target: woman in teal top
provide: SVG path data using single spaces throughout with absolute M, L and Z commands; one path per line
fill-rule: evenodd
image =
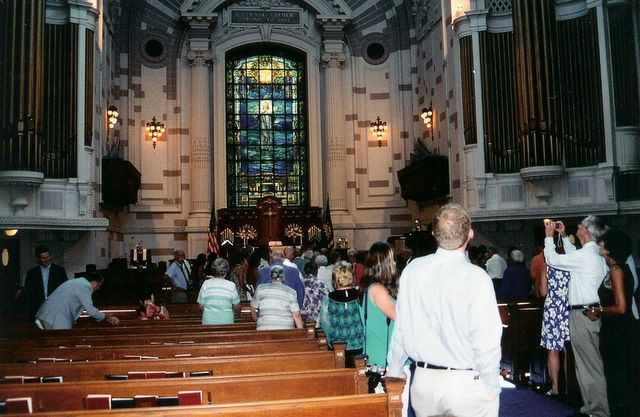
M 234 311 L 239 310 L 240 302 L 238 291 L 234 283 L 225 278 L 229 270 L 229 264 L 224 258 L 218 258 L 213 263 L 211 267 L 211 275 L 207 275 L 207 279 L 202 285 L 197 299 L 200 309 L 203 313 L 202 320 L 202 324 L 206 325 L 213 324 L 230 324 L 234 323 Z
M 362 354 L 363 342 L 363 327 L 359 311 L 358 296 L 358 289 L 353 287 L 353 276 L 349 265 L 337 265 L 333 268 L 332 275 L 333 285 L 336 289 L 325 296 L 322 301 L 320 312 L 320 324 L 326 336 L 328 344 L 332 346 L 335 341 L 346 341 L 345 367 L 354 367 L 354 360 L 355 356 Z
M 376 365 L 383 370 L 387 366 L 386 358 L 393 327 L 393 322 L 396 313 L 395 306 L 395 298 L 397 294 L 397 273 L 393 250 L 387 242 L 377 242 L 372 245 L 368 253 L 365 263 L 365 271 L 361 283 L 361 313 L 365 329 L 365 345 L 364 352 L 368 357 L 368 365 Z

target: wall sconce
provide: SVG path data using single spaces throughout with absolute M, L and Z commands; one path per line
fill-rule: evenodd
M 107 117 L 108 125 L 109 129 L 113 129 L 118 121 L 118 117 L 119 115 L 117 107 L 113 105 L 111 105 L 107 107 Z
M 157 120 L 154 115 L 151 122 L 147 122 L 146 125 L 147 135 L 151 138 L 154 150 L 156 148 L 156 144 L 158 140 L 162 135 L 165 131 L 165 125 Z
M 431 104 L 428 108 L 423 108 L 421 114 L 422 119 L 426 126 L 426 128 L 430 135 L 433 141 L 433 112 Z
M 17 235 L 18 231 L 18 229 L 6 229 L 4 232 L 6 236 L 11 237 Z
M 371 121 L 371 125 L 370 129 L 376 136 L 378 140 L 378 144 L 380 148 L 382 143 L 382 138 L 384 135 L 387 129 L 387 123 L 382 121 L 378 115 L 376 121 L 372 122 Z

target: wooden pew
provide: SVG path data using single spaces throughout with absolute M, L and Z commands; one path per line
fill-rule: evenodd
M 234 417 L 302 417 L 401 417 L 402 413 L 401 392 L 404 385 L 404 380 L 391 378 L 385 381 L 386 394 L 376 394 L 354 395 L 331 397 L 307 398 L 292 400 L 264 401 L 247 402 L 231 404 L 173 407 L 160 407 L 140 409 L 67 411 L 47 413 L 47 416 L 54 417 L 66 416 L 71 417 L 132 417 L 136 416 L 155 417 L 215 416 Z M 17 416 L 27 414 L 13 414 Z
M 124 381 L 87 381 L 52 384 L 0 385 L 0 402 L 9 398 L 32 397 L 34 412 L 47 412 L 85 409 L 84 400 L 88 394 L 107 394 L 113 397 L 133 397 L 140 394 L 158 396 L 176 396 L 179 391 L 202 391 L 204 404 L 222 404 L 243 402 L 248 400 L 259 401 L 366 394 L 368 389 L 366 376 L 363 369 L 332 369 L 266 374 L 257 374 L 181 379 L 146 379 L 142 385 L 140 380 Z
M 158 371 L 171 371 L 184 372 L 188 375 L 191 371 L 212 371 L 214 375 L 229 375 L 311 370 L 318 369 L 337 369 L 344 368 L 344 353 L 345 345 L 341 343 L 334 343 L 334 351 L 299 352 L 293 353 L 277 353 L 253 355 L 224 356 L 212 358 L 189 358 L 146 360 L 122 360 L 83 362 L 48 362 L 33 364 L 0 364 L 0 374 L 2 378 L 9 375 L 20 376 L 62 376 L 65 382 L 78 381 L 105 380 L 106 375 L 125 374 L 129 372 Z
M 204 331 L 189 333 L 181 333 L 175 334 L 161 331 L 151 334 L 140 334 L 134 330 L 115 335 L 91 336 L 49 336 L 45 334 L 40 337 L 31 339 L 27 338 L 5 340 L 0 342 L 0 346 L 5 347 L 13 346 L 17 348 L 34 347 L 49 347 L 86 345 L 93 346 L 112 346 L 181 343 L 210 343 L 240 341 L 275 340 L 282 339 L 315 338 L 315 331 L 312 327 L 305 329 L 275 330 L 264 331 L 246 330 L 208 332 Z
M 536 301 L 532 302 L 511 303 L 505 306 L 499 304 L 504 328 L 501 343 L 502 354 L 501 363 L 501 368 L 508 373 L 508 378 L 515 382 L 522 383 L 528 382 L 525 375 L 530 372 L 530 365 L 535 352 L 539 349 L 542 319 L 542 304 Z
M 240 342 L 229 342 L 204 344 L 160 345 L 101 346 L 95 347 L 45 348 L 41 347 L 16 349 L 4 347 L 0 348 L 0 362 L 9 363 L 27 360 L 36 360 L 40 358 L 51 358 L 70 359 L 74 361 L 126 359 L 128 355 L 147 356 L 160 358 L 173 358 L 177 355 L 208 356 L 236 355 L 285 352 L 316 351 L 326 349 L 326 339 L 315 339 L 305 338 L 303 339 L 292 339 Z
M 27 328 L 0 329 L 0 337 L 5 338 L 30 338 L 60 336 L 82 336 L 120 334 L 128 332 L 135 332 L 136 334 L 165 332 L 166 333 L 189 333 L 201 331 L 207 332 L 220 331 L 245 330 L 256 330 L 256 322 L 245 322 L 221 325 L 203 325 L 199 322 L 185 323 L 170 321 L 161 321 L 144 321 L 124 322 L 122 326 L 112 326 L 108 324 L 98 323 L 94 323 L 94 327 L 80 328 L 75 328 L 67 330 L 47 330 L 46 332 L 35 327 L 35 325 Z

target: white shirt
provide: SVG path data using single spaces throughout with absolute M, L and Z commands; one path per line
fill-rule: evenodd
M 333 265 L 328 266 L 319 266 L 317 272 L 317 278 L 323 282 L 324 282 L 329 292 L 333 291 L 334 289 L 332 281 L 332 277 Z
M 303 278 L 303 276 L 297 265 L 293 262 L 286 258 L 283 261 L 283 265 L 293 267 L 297 269 L 299 273 L 299 277 L 301 281 Z
M 545 237 L 545 244 L 544 253 L 546 265 L 570 272 L 571 276 L 568 288 L 568 299 L 570 305 L 587 305 L 599 302 L 598 290 L 608 270 L 605 259 L 599 253 L 599 248 L 597 244 L 592 241 L 585 243 L 581 249 L 576 249 L 568 238 L 563 238 L 563 243 L 566 254 L 560 254 L 556 253 L 553 237 Z
M 171 264 L 165 274 L 170 277 L 172 282 L 175 287 L 187 290 L 188 284 L 188 280 L 190 276 L 191 272 L 191 267 L 188 261 L 184 260 L 182 264 L 179 264 L 176 260 Z
M 486 261 L 486 271 L 490 278 L 495 279 L 502 279 L 504 272 L 507 268 L 507 264 L 505 260 L 500 256 L 498 254 L 494 254 L 493 256 Z
M 403 365 L 407 358 L 435 365 L 477 370 L 490 395 L 500 393 L 499 379 L 502 326 L 492 282 L 484 270 L 470 263 L 464 252 L 445 250 L 439 247 L 435 254 L 417 258 L 405 267 L 400 278 L 398 300 L 396 306 L 396 320 L 388 355 L 388 376 L 403 377 Z
M 639 282 L 636 269 L 635 262 L 632 255 L 629 255 L 626 262 L 630 269 L 632 274 L 634 284 L 633 287 L 633 292 L 635 295 L 635 292 L 638 287 Z M 636 304 L 632 298 L 631 306 L 632 312 L 636 320 L 640 319 L 640 315 L 637 308 Z

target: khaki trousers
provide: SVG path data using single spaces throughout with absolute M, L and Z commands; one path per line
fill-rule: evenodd
M 607 395 L 607 391 L 602 360 L 599 349 L 600 320 L 592 321 L 582 314 L 582 310 L 570 310 L 569 319 L 571 343 L 575 361 L 576 376 L 584 405 L 579 409 L 582 413 L 591 415 L 595 417 L 606 417 L 610 416 Z
M 438 370 L 416 367 L 413 382 L 411 386 L 411 400 L 416 417 L 443 416 L 468 417 L 497 417 L 499 409 L 499 400 L 497 396 L 492 402 L 483 383 L 478 377 L 477 371 L 447 370 Z

